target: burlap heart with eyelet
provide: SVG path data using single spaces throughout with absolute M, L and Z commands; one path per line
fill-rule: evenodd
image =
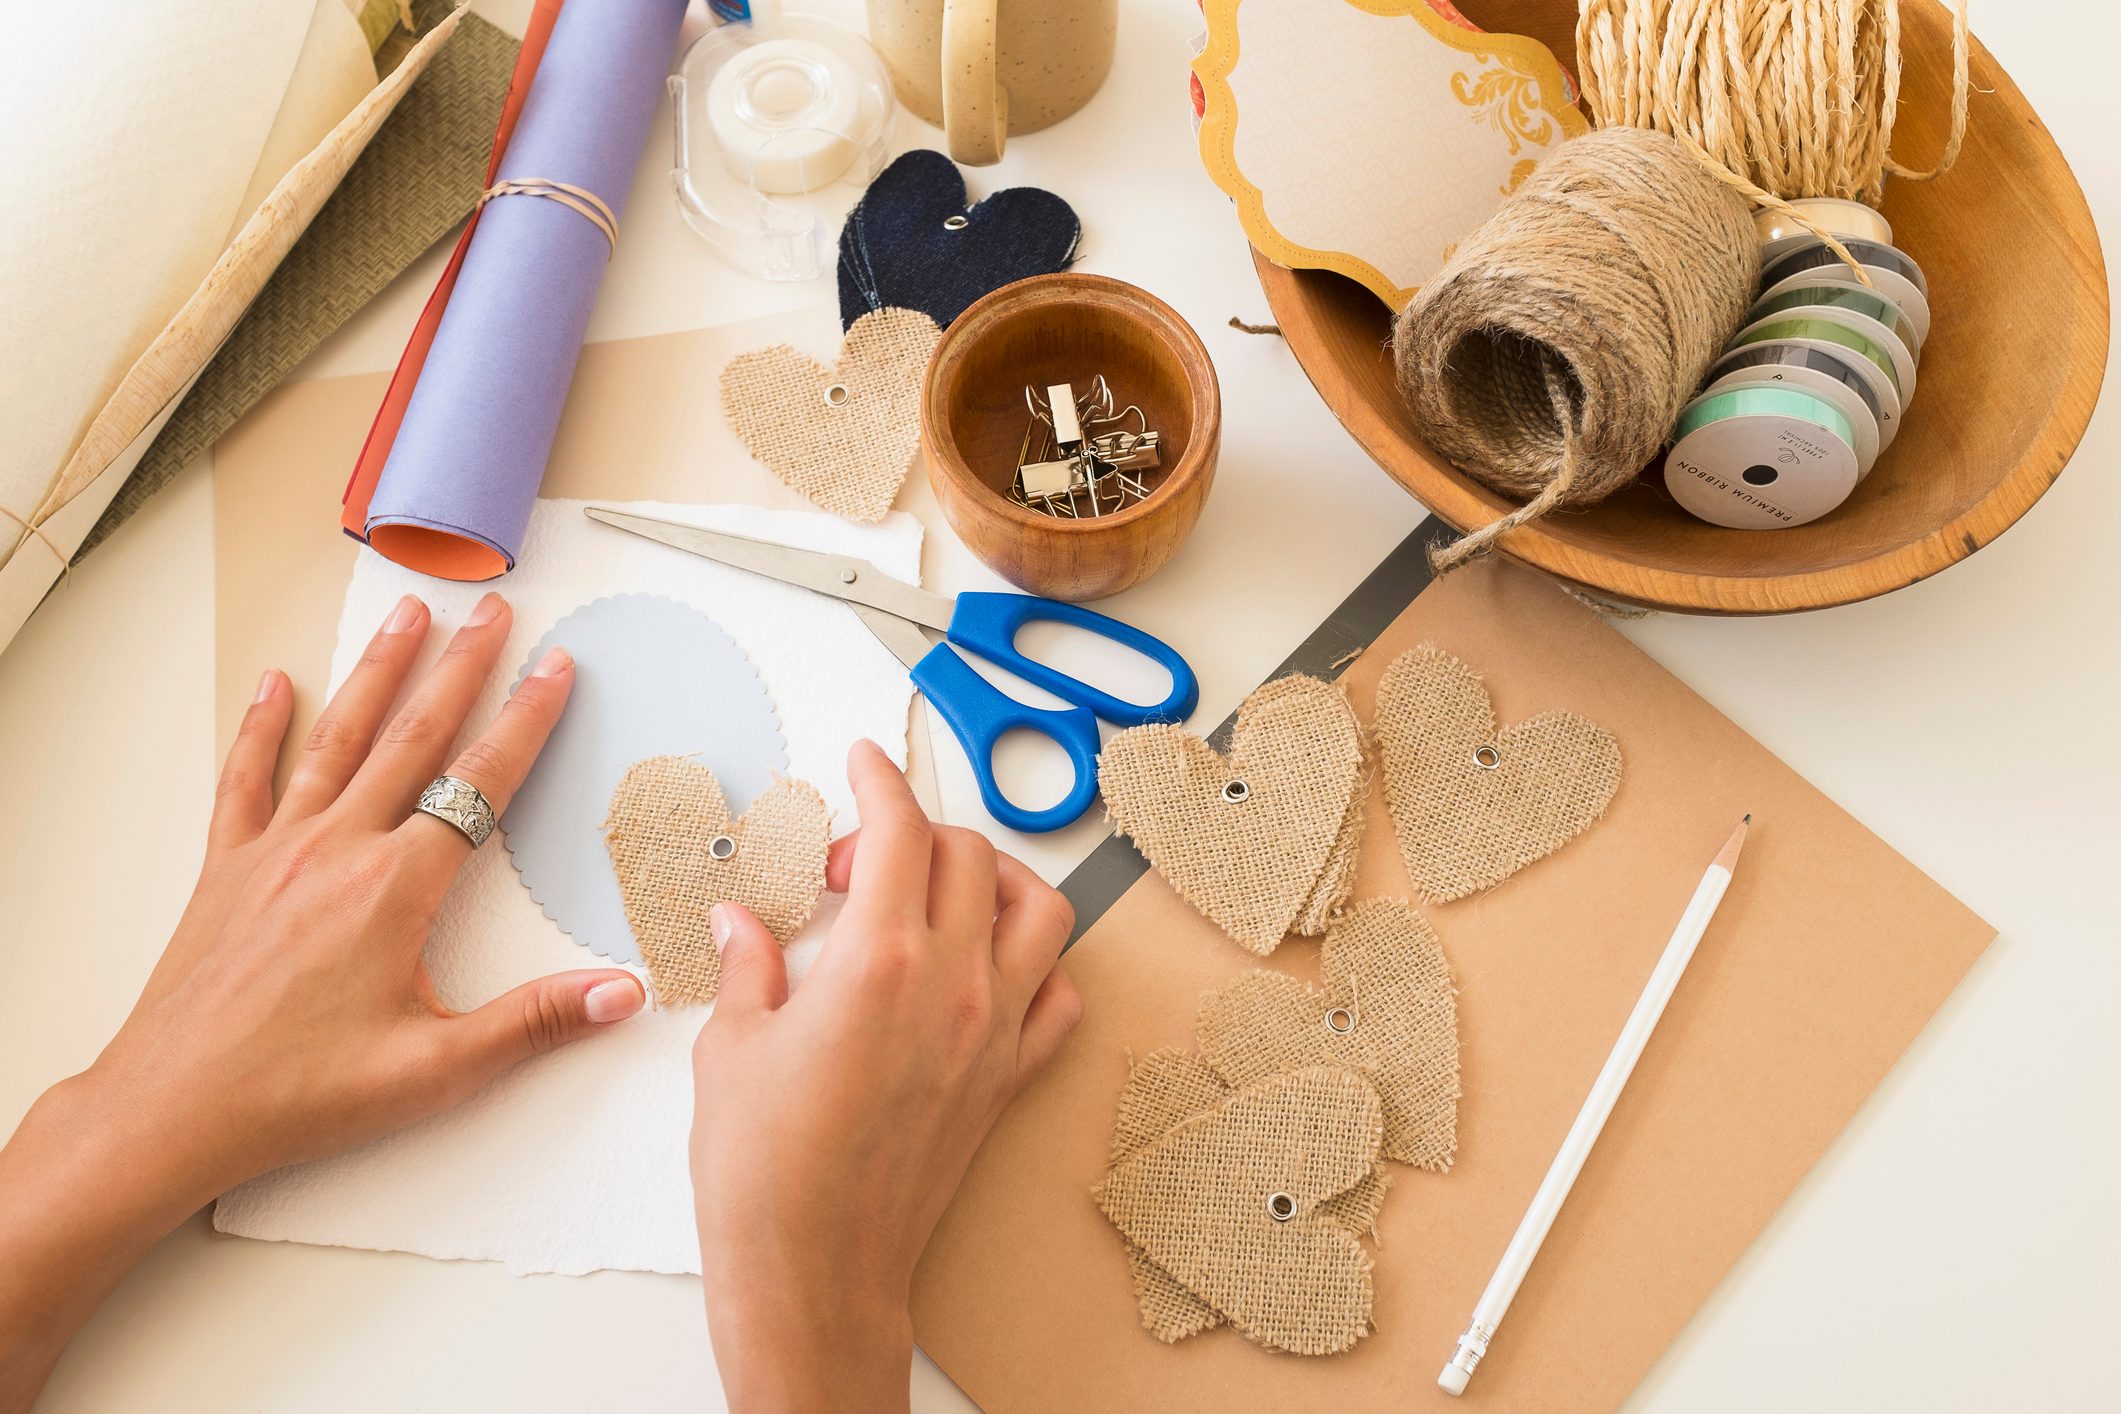
M 1378 1154 L 1382 1112 L 1375 1091 L 1359 1074 L 1343 1069 L 1310 1066 L 1237 1091 L 1113 1164 L 1092 1194 L 1115 1227 L 1155 1265 L 1254 1341 L 1299 1354 L 1330 1354 L 1350 1348 L 1368 1330 L 1373 1296 L 1371 1258 L 1356 1237 L 1321 1211 L 1327 1202 L 1372 1177 Z M 1286 1220 L 1277 1221 L 1269 1207 L 1278 1194 L 1292 1205 Z
M 824 888 L 824 865 L 830 838 L 830 812 L 819 792 L 806 782 L 779 777 L 734 820 L 713 772 L 682 756 L 658 756 L 633 763 L 613 793 L 604 829 L 626 914 L 648 968 L 658 1001 L 665 1005 L 712 1001 L 720 985 L 719 951 L 711 937 L 709 915 L 714 903 L 735 902 L 749 908 L 784 945 L 810 917 Z M 715 858 L 714 842 L 724 837 L 735 846 L 726 858 Z
M 1488 692 L 1479 676 L 1463 662 L 1431 645 L 1408 650 L 1387 667 L 1377 689 L 1375 721 L 1387 803 L 1403 860 L 1414 887 L 1430 900 L 1444 902 L 1493 886 L 1571 840 L 1601 817 L 1621 781 L 1621 752 L 1612 736 L 1594 723 L 1567 711 L 1548 711 L 1498 731 Z
M 1456 1150 L 1455 1124 L 1460 1083 L 1455 987 L 1441 946 L 1422 916 L 1396 899 L 1367 899 L 1337 916 L 1321 948 L 1322 989 L 1285 974 L 1259 969 L 1202 998 L 1195 1025 L 1203 1059 L 1226 1083 L 1242 1086 L 1303 1065 L 1332 1065 L 1351 1069 L 1371 1080 L 1383 1104 L 1383 1158 L 1439 1171 L 1448 1168 Z
M 1232 1090 L 1199 1056 L 1168 1046 L 1151 1052 L 1133 1067 L 1119 1103 L 1114 1132 L 1111 1161 L 1116 1164 L 1133 1156 L 1187 1119 L 1225 1100 Z M 1139 1247 L 1128 1241 L 1127 1254 L 1144 1327 L 1168 1344 L 1222 1324 L 1221 1314 L 1158 1265 Z M 1390 1182 L 1388 1169 L 1378 1162 L 1367 1177 L 1318 1205 L 1319 1218 L 1357 1237 L 1371 1232 Z
M 876 523 L 890 510 L 918 447 L 920 390 L 927 363 L 941 334 L 934 321 L 919 311 L 890 308 L 864 315 L 847 331 L 839 360 L 830 370 L 787 344 L 745 353 L 731 360 L 720 377 L 725 415 L 752 455 L 787 485 L 829 512 L 860 523 Z
M 1349 891 L 1362 822 L 1362 796 L 1367 772 L 1364 734 L 1344 694 L 1332 684 L 1299 675 L 1277 679 L 1256 690 L 1239 709 L 1227 757 L 1177 726 L 1158 724 L 1130 729 L 1110 739 L 1099 760 L 1099 783 L 1109 817 L 1181 895 L 1244 947 L 1265 956 L 1292 930 L 1316 934 Z M 1242 782 L 1242 799 L 1229 799 L 1235 782 Z

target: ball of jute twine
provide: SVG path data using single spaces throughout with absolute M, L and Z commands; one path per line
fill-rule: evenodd
M 1554 510 L 1589 504 L 1628 483 L 1658 453 L 1683 405 L 1741 318 L 1758 269 L 1749 205 L 1790 212 L 1788 198 L 1837 195 L 1876 203 L 1887 174 L 1926 181 L 1952 165 L 1964 136 L 1968 87 L 1967 0 L 1955 4 L 1951 113 L 1945 147 L 1932 168 L 1910 169 L 1890 153 L 1902 74 L 1898 0 L 1580 0 L 1577 43 L 1583 90 L 1601 131 L 1561 146 L 1453 256 L 1400 316 L 1394 336 L 1401 386 L 1433 445 L 1466 474 L 1527 504 L 1431 555 L 1439 572 L 1484 552 L 1509 531 Z M 1840 240 L 1798 216 L 1853 266 Z
M 1431 555 L 1438 571 L 1453 568 L 1528 520 L 1605 497 L 1636 476 L 1657 452 L 1708 365 L 1737 328 L 1758 274 L 1758 253 L 1747 202 L 1664 133 L 1615 127 L 1567 142 L 1547 158 L 1485 224 L 1466 238 L 1401 315 L 1393 337 L 1401 387 L 1431 444 L 1461 470 L 1526 504 Z

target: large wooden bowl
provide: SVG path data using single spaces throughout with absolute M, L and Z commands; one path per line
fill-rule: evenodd
M 1714 614 L 1780 613 L 1850 603 L 1903 587 L 1967 557 L 2015 523 L 2054 480 L 2079 442 L 2101 385 L 2108 344 L 2108 294 L 2098 238 L 2082 194 L 2054 141 L 2001 67 L 1977 44 L 1973 47 L 1970 127 L 1958 163 L 1930 184 L 1889 178 L 1884 206 L 1898 245 L 1922 265 L 1930 283 L 1935 325 L 1924 349 L 1920 386 L 1897 439 L 1845 505 L 1814 523 L 1770 532 L 1712 527 L 1682 512 L 1659 485 L 1645 479 L 1586 511 L 1556 515 L 1506 537 L 1503 552 L 1601 597 L 1653 608 Z M 1326 403 L 1379 464 L 1440 518 L 1464 531 L 1490 522 L 1513 504 L 1456 471 L 1429 446 L 1395 386 L 1387 309 L 1361 286 L 1323 271 L 1287 271 L 1255 255 L 1261 282 L 1287 341 Z M 1910 163 L 1926 163 L 1942 146 L 1951 63 L 1948 10 L 1914 0 L 1903 6 L 1905 72 L 1895 147 Z M 1512 4 L 1459 2 L 1482 27 L 1530 33 L 1562 56 L 1573 55 L 1574 5 L 1565 0 Z

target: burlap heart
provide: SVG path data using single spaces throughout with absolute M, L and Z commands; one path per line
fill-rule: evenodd
M 785 944 L 812 914 L 824 887 L 824 866 L 830 835 L 830 812 L 820 794 L 806 782 L 781 777 L 755 799 L 742 817 L 732 820 L 714 773 L 681 756 L 658 756 L 634 763 L 614 791 L 605 825 L 607 846 L 628 918 L 662 1005 L 713 1001 L 720 983 L 719 952 L 710 935 L 711 906 L 728 900 L 747 907 Z
M 1425 897 L 1442 903 L 1492 886 L 1563 845 L 1599 819 L 1620 783 L 1621 759 L 1617 744 L 1608 732 L 1572 712 L 1548 711 L 1498 732 L 1487 690 L 1476 673 L 1450 654 L 1426 645 L 1408 651 L 1388 665 L 1377 689 L 1375 728 L 1380 746 L 1386 799 L 1410 880 Z
M 839 361 L 829 370 L 787 344 L 745 353 L 731 360 L 721 375 L 724 413 L 752 455 L 790 487 L 828 511 L 860 523 L 877 523 L 890 509 L 917 451 L 920 390 L 926 366 L 941 332 L 927 314 L 905 309 L 881 309 L 859 318 L 847 332 Z
M 1099 759 L 1099 783 L 1109 817 L 1177 891 L 1243 946 L 1265 956 L 1292 930 L 1316 934 L 1349 890 L 1362 819 L 1361 800 L 1366 768 L 1363 730 L 1339 688 L 1307 676 L 1290 676 L 1262 685 L 1240 706 L 1227 758 L 1179 727 L 1162 724 L 1134 728 L 1112 737 Z
M 1112 1166 L 1093 1194 L 1110 1221 L 1153 1262 L 1254 1341 L 1305 1355 L 1345 1351 L 1368 1330 L 1373 1296 L 1371 1257 L 1353 1235 L 1321 1214 L 1321 1205 L 1371 1176 L 1378 1156 L 1382 1112 L 1375 1091 L 1363 1077 L 1344 1069 L 1310 1066 L 1238 1091 Z
M 1227 1099 L 1231 1088 L 1197 1055 L 1168 1046 L 1152 1052 L 1134 1066 L 1120 1100 L 1113 1138 L 1112 1163 L 1118 1164 L 1158 1140 L 1184 1120 Z M 1223 1318 L 1214 1308 L 1166 1272 L 1130 1241 L 1126 1249 L 1144 1327 L 1169 1344 L 1219 1325 Z M 1340 1194 L 1322 1201 L 1317 1210 L 1319 1218 L 1357 1237 L 1371 1232 L 1390 1181 L 1388 1169 L 1379 1162 L 1369 1175 Z
M 1203 1058 L 1227 1083 L 1240 1086 L 1305 1065 L 1342 1066 L 1364 1075 L 1375 1087 L 1383 1105 L 1383 1158 L 1431 1169 L 1447 1170 L 1455 1151 L 1455 1123 L 1460 1084 L 1455 989 L 1443 951 L 1424 918 L 1397 899 L 1370 899 L 1359 902 L 1337 917 L 1321 949 L 1322 990 L 1283 973 L 1260 970 L 1238 978 L 1203 998 L 1195 1024 Z

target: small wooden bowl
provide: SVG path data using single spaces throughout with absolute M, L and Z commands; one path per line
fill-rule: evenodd
M 1660 609 L 1711 614 L 1772 614 L 1850 603 L 1906 586 L 1969 556 L 2014 524 L 2052 483 L 2078 444 L 2098 395 L 2108 349 L 2108 293 L 2098 237 L 2082 193 L 2059 149 L 2010 79 L 1978 43 L 1972 44 L 1969 128 L 1957 165 L 1933 183 L 1888 178 L 1883 209 L 1898 245 L 1922 266 L 1930 282 L 1935 324 L 1922 356 L 1921 381 L 1899 436 L 1844 505 L 1807 526 L 1748 532 L 1707 525 L 1682 511 L 1653 477 L 1596 504 L 1521 528 L 1501 541 L 1502 552 L 1603 598 Z M 1256 258 L 1262 286 L 1289 345 L 1328 406 L 1383 468 L 1440 518 L 1465 531 L 1493 521 L 1515 505 L 1457 471 L 1428 445 L 1398 390 L 1389 344 L 1390 311 L 1359 285 L 1323 271 L 1288 271 Z M 1941 149 L 1949 104 L 1950 12 L 1939 4 L 1903 6 L 1904 80 L 1893 147 L 1908 162 L 1925 165 Z M 1574 0 L 1505 5 L 1496 0 L 1460 0 L 1476 25 L 1530 34 L 1563 58 L 1573 54 Z
M 1212 483 L 1220 439 L 1220 395 L 1213 366 L 1199 336 L 1169 306 L 1137 287 L 1099 275 L 1062 273 L 1023 280 L 990 293 L 965 310 L 947 329 L 928 366 L 922 401 L 921 443 L 933 490 L 950 525 L 983 563 L 1028 592 L 1078 602 L 1113 595 L 1144 580 L 1167 562 L 1196 522 Z M 1008 497 L 1030 415 L 1022 390 L 1066 381 L 1080 391 L 1102 372 L 1121 406 L 1139 404 L 1150 428 L 1161 432 L 1161 464 L 1146 500 L 1113 514 L 1074 520 L 1041 515 Z

